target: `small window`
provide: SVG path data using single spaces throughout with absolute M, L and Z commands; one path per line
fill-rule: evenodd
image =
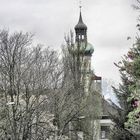
M 84 39 L 84 35 L 82 35 L 82 39 Z
M 101 126 L 100 137 L 101 139 L 105 139 L 109 138 L 110 129 L 109 126 Z
M 79 34 L 79 40 L 81 38 Z
M 101 138 L 106 138 L 106 132 L 105 131 L 101 131 Z

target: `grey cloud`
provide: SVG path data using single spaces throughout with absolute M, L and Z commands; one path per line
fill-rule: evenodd
M 95 52 L 93 55 L 93 67 L 97 73 L 103 77 L 108 77 L 109 79 L 113 79 L 119 81 L 119 77 L 118 70 L 114 68 L 113 61 L 118 61 L 121 57 L 132 44 L 126 40 L 127 36 L 134 36 L 135 32 L 136 16 L 137 16 L 136 11 L 133 10 L 131 6 L 133 3 L 129 0 L 87 0 L 83 2 L 83 6 L 82 11 L 83 19 L 85 23 L 88 27 L 88 39 L 95 47 Z M 35 39 L 38 42 L 42 42 L 55 49 L 59 49 L 64 40 L 64 33 L 70 32 L 68 31 L 73 28 L 78 21 L 79 11 L 78 5 L 79 7 L 79 0 L 11 0 L 13 1 L 5 0 L 0 0 L 0 18 L 1 20 L 0 24 L 0 28 L 8 28 L 13 31 L 16 30 L 20 30 L 32 32 L 36 34 Z

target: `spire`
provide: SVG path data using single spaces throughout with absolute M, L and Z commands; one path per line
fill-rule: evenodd
M 79 29 L 83 29 L 87 30 L 87 27 L 84 23 L 82 19 L 82 14 L 81 10 L 82 6 L 81 5 L 81 1 L 80 3 L 80 7 L 79 5 L 80 10 L 80 14 L 78 23 L 75 27 L 75 30 Z
M 82 17 L 81 10 L 80 11 L 79 22 L 77 23 L 83 23 Z
M 81 1 L 80 2 L 79 8 L 80 10 L 79 22 L 77 23 L 83 23 L 81 11 L 82 8 Z
M 76 38 L 75 37 L 76 42 L 83 42 L 87 43 L 87 27 L 84 23 L 82 19 L 82 14 L 81 9 L 82 7 L 80 3 L 79 9 L 80 7 L 80 11 L 79 20 L 76 26 L 75 25 Z

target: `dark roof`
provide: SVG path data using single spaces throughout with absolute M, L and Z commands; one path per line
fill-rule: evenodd
M 86 31 L 87 27 L 84 23 L 82 19 L 82 15 L 80 10 L 80 14 L 78 23 L 75 27 L 75 30 L 80 29 L 85 29 Z
M 102 80 L 102 77 L 98 76 L 97 76 L 94 74 L 92 78 L 92 80 Z
M 112 102 L 109 103 L 108 101 L 104 99 L 104 96 L 102 99 L 102 107 L 103 111 L 102 109 L 103 113 L 103 116 L 107 116 L 114 115 L 112 116 L 117 115 L 118 115 L 118 106 Z

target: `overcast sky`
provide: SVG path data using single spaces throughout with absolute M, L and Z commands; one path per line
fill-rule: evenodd
M 95 51 L 92 58 L 92 66 L 96 74 L 105 78 L 112 79 L 118 83 L 119 79 L 119 75 L 118 70 L 113 64 L 113 62 L 118 62 L 121 58 L 121 56 L 127 52 L 128 48 L 131 47 L 135 37 L 136 31 L 136 24 L 137 12 L 133 9 L 131 5 L 134 4 L 135 0 L 83 0 L 82 3 L 83 7 L 82 10 L 82 14 L 84 22 L 88 27 L 88 41 L 93 44 Z M 19 31 L 30 32 L 35 33 L 35 39 L 36 41 L 52 47 L 56 49 L 60 48 L 62 43 L 64 42 L 64 34 L 69 32 L 70 28 L 73 30 L 78 21 L 79 15 L 79 0 L 0 0 L 0 29 L 5 28 L 11 31 Z M 127 36 L 131 36 L 132 40 L 127 40 Z

